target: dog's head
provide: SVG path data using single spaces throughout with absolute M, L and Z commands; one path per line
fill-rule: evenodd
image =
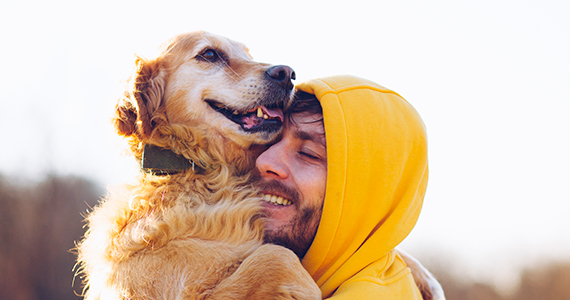
M 117 107 L 116 128 L 121 135 L 134 136 L 141 142 L 146 142 L 158 126 L 177 124 L 192 126 L 205 126 L 245 148 L 253 144 L 264 144 L 275 138 L 282 128 L 283 111 L 291 102 L 294 88 L 291 80 L 295 78 L 295 73 L 290 67 L 281 65 L 274 66 L 253 61 L 245 46 L 232 40 L 205 32 L 193 32 L 175 37 L 164 46 L 158 57 L 150 60 L 137 58 L 137 70 L 132 80 L 131 88 L 120 101 Z

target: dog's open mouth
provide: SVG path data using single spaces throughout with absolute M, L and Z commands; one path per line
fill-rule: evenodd
M 223 115 L 228 119 L 238 124 L 246 131 L 250 132 L 267 131 L 271 132 L 280 130 L 283 123 L 283 113 L 281 108 L 277 107 L 258 106 L 253 109 L 244 111 L 235 110 L 213 100 L 205 100 L 213 109 Z

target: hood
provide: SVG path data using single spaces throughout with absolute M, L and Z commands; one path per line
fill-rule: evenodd
M 315 238 L 302 263 L 318 284 L 325 297 L 330 295 L 344 282 L 373 263 L 385 266 L 378 271 L 385 272 L 390 268 L 393 257 L 390 253 L 410 232 L 417 221 L 422 205 L 428 178 L 427 145 L 426 131 L 423 122 L 414 108 L 398 94 L 370 81 L 350 76 L 336 76 L 312 80 L 298 85 L 297 89 L 316 95 L 322 105 L 327 146 L 328 167 L 326 193 L 321 221 Z

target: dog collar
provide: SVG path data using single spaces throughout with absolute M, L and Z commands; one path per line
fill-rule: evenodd
M 149 144 L 145 144 L 142 157 L 141 168 L 146 172 L 156 175 L 171 175 L 184 172 L 191 169 L 195 173 L 197 168 L 193 160 L 189 160 L 184 157 L 173 152 L 173 151 Z

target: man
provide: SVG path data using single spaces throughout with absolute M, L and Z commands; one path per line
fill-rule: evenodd
M 264 208 L 268 215 L 266 230 L 266 241 L 291 248 L 302 259 L 302 263 L 322 290 L 323 298 L 340 299 L 423 299 L 402 257 L 394 249 L 409 233 L 415 224 L 420 212 L 428 178 L 427 147 L 425 128 L 420 117 L 411 105 L 397 94 L 370 81 L 348 76 L 338 76 L 309 81 L 298 86 L 302 99 L 294 108 L 286 123 L 282 138 L 259 156 L 256 163 L 265 200 Z

